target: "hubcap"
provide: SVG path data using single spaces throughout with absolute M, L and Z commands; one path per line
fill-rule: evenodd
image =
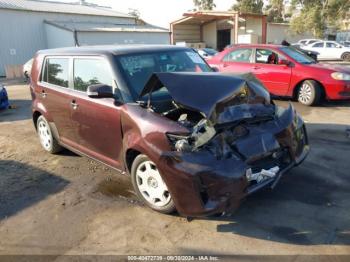
M 50 130 L 47 123 L 43 121 L 40 121 L 38 125 L 38 132 L 41 144 L 46 150 L 50 150 L 52 141 L 52 138 Z
M 166 205 L 171 201 L 171 197 L 166 185 L 161 177 L 159 172 L 155 164 L 151 161 L 145 161 L 139 165 L 136 171 L 136 178 L 137 186 L 140 192 L 147 202 L 158 207 L 162 207 Z
M 303 83 L 301 87 L 299 93 L 299 101 L 301 101 L 303 103 L 307 103 L 309 102 L 311 98 L 312 92 L 310 85 L 306 83 Z

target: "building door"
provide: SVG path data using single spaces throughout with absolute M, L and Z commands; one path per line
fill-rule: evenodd
M 223 30 L 218 30 L 217 33 L 217 47 L 218 51 L 222 51 L 226 46 L 231 44 L 231 31 L 230 29 L 227 29 Z

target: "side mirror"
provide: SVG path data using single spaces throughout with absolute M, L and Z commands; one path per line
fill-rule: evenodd
M 113 98 L 113 91 L 112 87 L 104 84 L 94 84 L 96 85 L 92 85 L 88 86 L 87 91 L 87 95 L 92 98 Z
M 290 61 L 285 59 L 281 59 L 280 61 L 279 59 L 279 64 L 282 65 L 290 66 L 291 64 L 291 62 Z

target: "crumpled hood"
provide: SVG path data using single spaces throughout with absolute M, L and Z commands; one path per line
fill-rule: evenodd
M 197 111 L 201 113 L 214 124 L 217 123 L 220 113 L 222 113 L 226 107 L 243 104 L 255 104 L 260 103 L 265 105 L 270 104 L 270 98 L 269 93 L 255 77 L 251 74 L 241 75 L 237 75 L 217 73 L 193 73 L 176 72 L 172 73 L 154 73 L 148 81 L 140 95 L 142 97 L 148 94 L 165 87 L 168 91 L 176 104 L 190 110 Z

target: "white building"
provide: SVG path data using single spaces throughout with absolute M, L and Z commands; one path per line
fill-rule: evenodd
M 81 45 L 110 44 L 169 44 L 170 41 L 169 30 L 148 24 L 141 20 L 127 14 L 121 13 L 109 8 L 85 3 L 83 0 L 77 3 L 69 3 L 51 2 L 28 0 L 0 0 L 0 76 L 5 76 L 5 67 L 11 65 L 21 65 L 31 58 L 38 50 L 42 49 Z

